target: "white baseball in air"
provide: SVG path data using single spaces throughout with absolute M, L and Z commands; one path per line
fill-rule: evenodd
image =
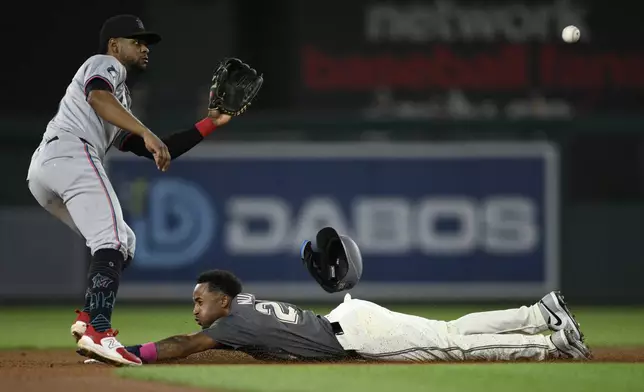
M 576 26 L 570 25 L 566 27 L 565 27 L 562 32 L 562 37 L 564 41 L 568 43 L 572 43 L 577 42 L 580 38 L 580 31 Z

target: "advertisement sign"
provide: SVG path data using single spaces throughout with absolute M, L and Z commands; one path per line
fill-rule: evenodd
M 360 246 L 364 261 L 364 275 L 354 294 L 376 299 L 477 298 L 528 297 L 538 295 L 557 286 L 557 171 L 557 153 L 550 145 L 535 143 L 508 144 L 490 143 L 403 144 L 371 143 L 303 144 L 285 143 L 201 145 L 171 164 L 170 171 L 161 174 L 150 160 L 124 154 L 113 156 L 108 167 L 126 219 L 137 236 L 135 263 L 125 272 L 122 291 L 123 298 L 190 298 L 198 273 L 213 268 L 233 270 L 251 291 L 274 298 L 319 299 L 331 298 L 317 286 L 299 260 L 299 247 L 303 239 L 314 239 L 317 231 L 327 225 L 351 236 Z
M 332 0 L 325 2 L 297 2 L 297 69 L 300 75 L 296 101 L 302 107 L 364 109 L 369 116 L 453 117 L 476 118 L 513 117 L 566 118 L 576 115 L 641 110 L 641 96 L 644 89 L 644 76 L 635 72 L 644 60 L 640 49 L 641 33 L 625 34 L 622 19 L 616 16 L 612 3 L 596 1 L 554 0 L 534 1 L 508 0 L 491 3 L 457 0 L 407 1 L 378 1 L 366 0 L 344 1 Z M 565 43 L 561 36 L 563 28 L 572 24 L 581 30 L 581 40 L 574 44 Z M 326 26 L 332 20 L 333 30 Z

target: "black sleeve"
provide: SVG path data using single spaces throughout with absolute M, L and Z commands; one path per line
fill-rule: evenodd
M 85 97 L 87 97 L 92 90 L 104 90 L 112 92 L 112 86 L 105 80 L 99 77 L 95 77 L 90 80 L 85 87 Z
M 203 140 L 204 138 L 194 125 L 190 129 L 174 133 L 168 136 L 160 138 L 166 144 L 172 159 L 175 159 L 191 149 Z M 131 152 L 137 155 L 153 159 L 152 155 L 146 148 L 143 139 L 139 136 L 128 133 L 122 137 L 120 141 L 115 145 L 120 151 Z

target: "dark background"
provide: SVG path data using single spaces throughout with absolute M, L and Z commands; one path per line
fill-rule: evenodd
M 220 58 L 231 55 L 242 58 L 264 73 L 266 81 L 259 98 L 248 113 L 208 140 L 211 144 L 226 139 L 249 140 L 363 140 L 375 137 L 388 140 L 548 140 L 558 145 L 561 155 L 561 239 L 562 288 L 573 297 L 591 303 L 644 303 L 644 160 L 644 75 L 643 30 L 640 23 L 644 6 L 638 2 L 602 1 L 575 2 L 465 1 L 444 2 L 461 8 L 448 16 L 436 12 L 436 2 L 386 2 L 402 13 L 413 3 L 435 17 L 436 26 L 422 20 L 404 34 L 386 36 L 396 28 L 382 26 L 380 40 L 368 39 L 366 9 L 381 3 L 370 1 L 207 1 L 137 0 L 101 2 L 72 0 L 64 2 L 23 2 L 5 6 L 2 18 L 2 71 L 0 75 L 0 163 L 4 176 L 0 191 L 1 227 L 8 250 L 2 257 L 2 264 L 14 263 L 22 254 L 11 234 L 24 233 L 24 242 L 48 242 L 25 229 L 17 229 L 15 214 L 40 213 L 24 182 L 29 159 L 73 74 L 98 45 L 98 32 L 104 19 L 119 13 L 132 13 L 141 17 L 148 28 L 163 34 L 164 42 L 152 48 L 149 75 L 134 88 L 135 113 L 154 131 L 162 135 L 186 127 L 203 117 L 211 73 Z M 334 68 L 338 82 L 311 86 L 306 71 L 321 65 L 306 62 L 306 49 L 313 48 L 345 65 Z M 518 33 L 503 33 L 501 17 L 476 24 L 463 16 L 472 10 L 489 11 L 483 15 L 500 15 L 492 9 L 516 9 L 534 7 L 527 22 L 509 19 Z M 411 57 L 432 59 L 441 50 L 460 60 L 439 69 L 407 68 L 402 62 Z M 562 43 L 560 29 L 571 23 L 583 24 L 581 41 L 575 45 Z M 509 70 L 526 75 L 511 86 L 482 82 Z M 374 57 L 389 57 L 386 72 L 358 84 L 355 79 L 373 71 Z M 524 54 L 510 65 L 493 59 L 504 48 L 515 48 Z M 408 38 L 425 30 L 438 31 L 441 25 L 450 31 L 430 38 Z M 544 50 L 557 50 L 559 61 L 546 67 L 542 60 Z M 414 71 L 426 75 L 415 83 L 391 83 Z M 575 14 L 561 11 L 565 6 L 587 10 L 578 21 L 570 22 Z M 493 56 L 486 68 L 465 67 L 483 56 Z M 543 27 L 538 21 L 537 6 L 549 7 Z M 530 23 L 544 33 L 523 37 Z M 437 82 L 439 72 L 447 75 Z

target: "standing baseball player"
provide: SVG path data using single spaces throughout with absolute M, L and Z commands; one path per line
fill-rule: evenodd
M 111 317 L 117 296 L 121 272 L 134 257 L 136 240 L 133 231 L 124 221 L 120 205 L 103 165 L 104 158 L 111 146 L 154 160 L 158 169 L 165 172 L 169 168 L 170 162 L 189 150 L 217 128 L 245 110 L 259 90 L 262 80 L 255 71 L 240 61 L 224 62 L 214 74 L 207 117 L 184 131 L 175 133 L 161 140 L 131 113 L 131 96 L 128 86 L 128 75 L 145 71 L 148 64 L 149 47 L 161 41 L 160 35 L 147 31 L 139 18 L 131 15 L 119 15 L 106 20 L 100 32 L 100 53 L 89 58 L 78 69 L 60 102 L 58 111 L 48 125 L 39 146 L 33 154 L 27 177 L 28 187 L 39 204 L 83 237 L 92 254 L 84 305 L 71 329 L 80 353 L 119 364 L 134 365 L 140 364 L 140 359 L 126 351 L 116 338 L 116 332 L 112 329 Z M 222 97 L 227 94 L 237 97 L 232 104 Z

